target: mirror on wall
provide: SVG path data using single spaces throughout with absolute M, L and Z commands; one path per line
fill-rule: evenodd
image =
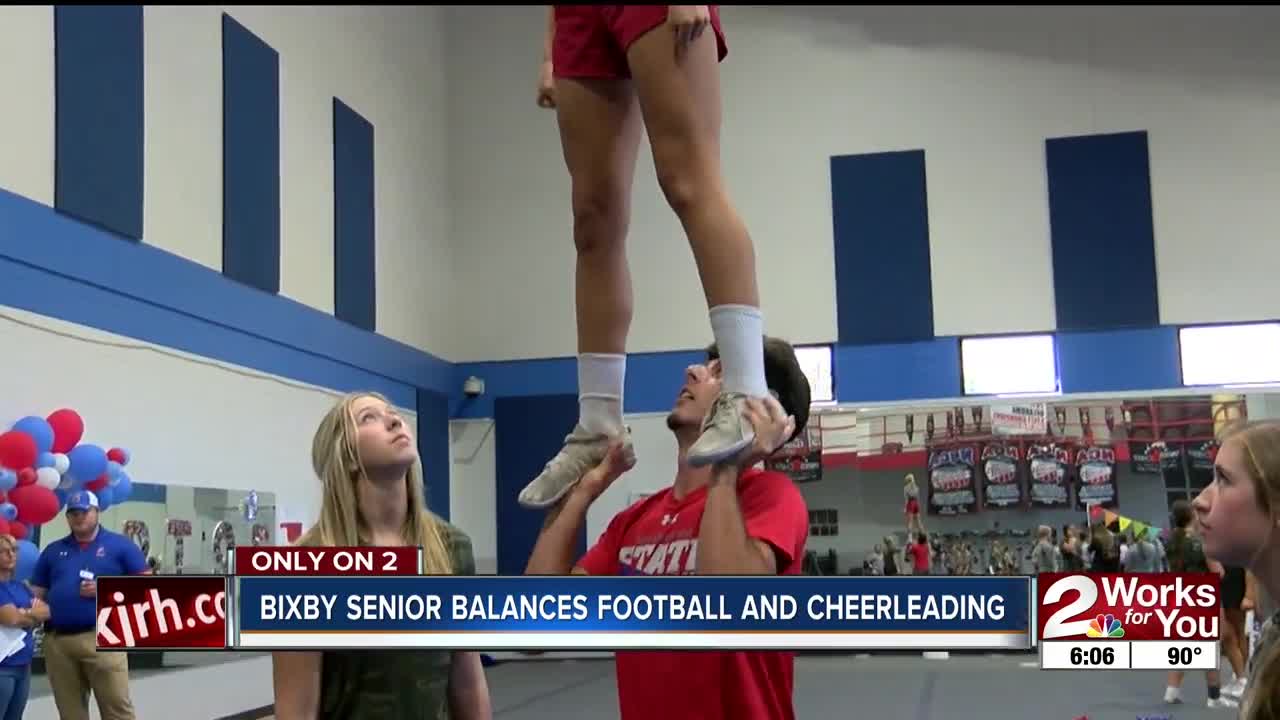
M 229 552 L 237 544 L 276 544 L 276 499 L 274 493 L 234 491 L 216 488 L 134 483 L 129 500 L 100 512 L 100 526 L 129 536 L 143 551 L 156 574 L 218 574 L 226 572 Z M 264 654 L 251 652 L 141 652 L 130 654 L 130 679 L 153 673 L 226 662 Z M 42 655 L 42 632 L 36 630 L 36 657 L 32 666 L 31 695 L 36 697 L 50 693 Z M 60 515 L 39 528 L 39 537 L 33 539 L 41 550 L 70 532 L 64 516 Z

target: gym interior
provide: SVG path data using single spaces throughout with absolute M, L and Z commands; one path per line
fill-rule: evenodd
M 343 392 L 378 391 L 399 411 L 416 438 L 429 509 L 470 535 L 479 574 L 522 574 L 544 516 L 518 506 L 517 493 L 557 449 L 577 415 L 571 193 L 554 115 L 534 103 L 545 7 L 180 7 L 11 6 L 0 10 L 0 278 L 0 345 L 6 352 L 1 414 L 10 422 L 71 409 L 114 473 L 102 476 L 100 524 L 136 542 L 157 574 L 224 572 L 231 546 L 285 544 L 317 519 L 322 493 L 308 458 L 318 422 Z M 1217 434 L 1234 421 L 1280 418 L 1280 244 L 1271 239 L 1280 222 L 1280 93 L 1280 13 L 1267 6 L 985 7 L 723 6 L 729 53 L 722 63 L 722 163 L 728 189 L 753 239 L 766 332 L 794 343 L 813 392 L 809 427 L 768 463 L 795 480 L 809 509 L 806 575 L 869 575 L 908 564 L 903 485 L 911 475 L 929 495 L 931 452 L 969 446 L 977 458 L 944 502 L 922 508 L 931 574 L 1030 575 L 1037 531 L 1103 528 L 1121 542 L 1168 537 L 1171 506 L 1210 485 Z M 795 717 L 895 720 L 1212 718 L 1233 712 L 1209 701 L 1204 673 L 1191 672 L 1171 704 L 1165 673 L 1041 671 L 1037 652 L 861 650 L 802 654 L 796 659 Z M 635 297 L 624 408 L 639 462 L 590 507 L 581 544 L 591 544 L 620 510 L 670 485 L 678 462 L 666 418 L 684 377 L 711 339 L 705 300 L 684 232 L 662 194 L 647 143 L 640 143 L 627 244 Z M 130 653 L 129 686 L 138 718 L 272 718 L 269 653 Z M 619 718 L 612 654 L 488 652 L 485 672 L 497 719 Z M 59 506 L 3 514 L 19 544 L 19 568 L 69 532 Z M 1060 446 L 1107 451 L 1097 511 L 1082 497 L 1071 463 L 1033 471 Z M 26 718 L 57 718 L 37 629 Z M 56 461 L 21 483 L 57 490 Z M 1255 596 L 1248 629 L 1275 609 L 1269 597 Z M 1222 686 L 1240 674 L 1223 658 Z

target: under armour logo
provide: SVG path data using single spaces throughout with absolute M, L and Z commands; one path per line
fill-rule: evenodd
M 667 526 L 674 524 L 677 520 L 678 514 L 664 514 L 660 525 Z

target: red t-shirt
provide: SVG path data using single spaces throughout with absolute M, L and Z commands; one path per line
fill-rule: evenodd
M 615 656 L 621 720 L 793 720 L 794 653 L 773 651 L 618 651 Z M 686 575 L 695 573 L 699 530 L 708 490 L 704 487 L 677 501 L 670 487 L 654 494 L 619 513 L 578 564 L 590 575 Z M 783 575 L 800 574 L 808 533 L 807 506 L 797 487 L 785 474 L 755 469 L 746 471 L 738 482 L 738 498 L 747 534 L 774 547 Z
M 930 566 L 930 548 L 928 544 L 916 543 L 909 545 L 907 550 L 913 561 L 913 568 L 918 573 L 928 571 Z

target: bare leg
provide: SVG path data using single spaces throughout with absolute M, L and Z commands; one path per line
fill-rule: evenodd
M 689 462 L 700 466 L 735 455 L 755 438 L 752 429 L 741 417 L 740 399 L 768 395 L 764 366 L 763 320 L 760 314 L 753 243 L 742 220 L 729 199 L 722 176 L 720 154 L 721 98 L 716 37 L 707 30 L 677 58 L 675 34 L 669 26 L 661 25 L 638 38 L 626 51 L 653 153 L 658 180 L 668 202 L 684 227 L 698 268 L 720 356 L 725 397 L 735 401 L 717 405 L 708 419 L 702 437 L 689 449 Z
M 632 317 L 633 297 L 625 247 L 630 215 L 630 197 L 642 125 L 636 97 L 629 80 L 556 78 L 556 105 L 563 152 L 572 187 L 573 234 L 576 251 L 575 292 L 578 343 L 579 421 L 562 450 L 522 492 L 519 499 L 525 507 L 546 508 L 557 503 L 585 472 L 604 458 L 609 438 L 624 434 L 622 411 L 627 337 Z

